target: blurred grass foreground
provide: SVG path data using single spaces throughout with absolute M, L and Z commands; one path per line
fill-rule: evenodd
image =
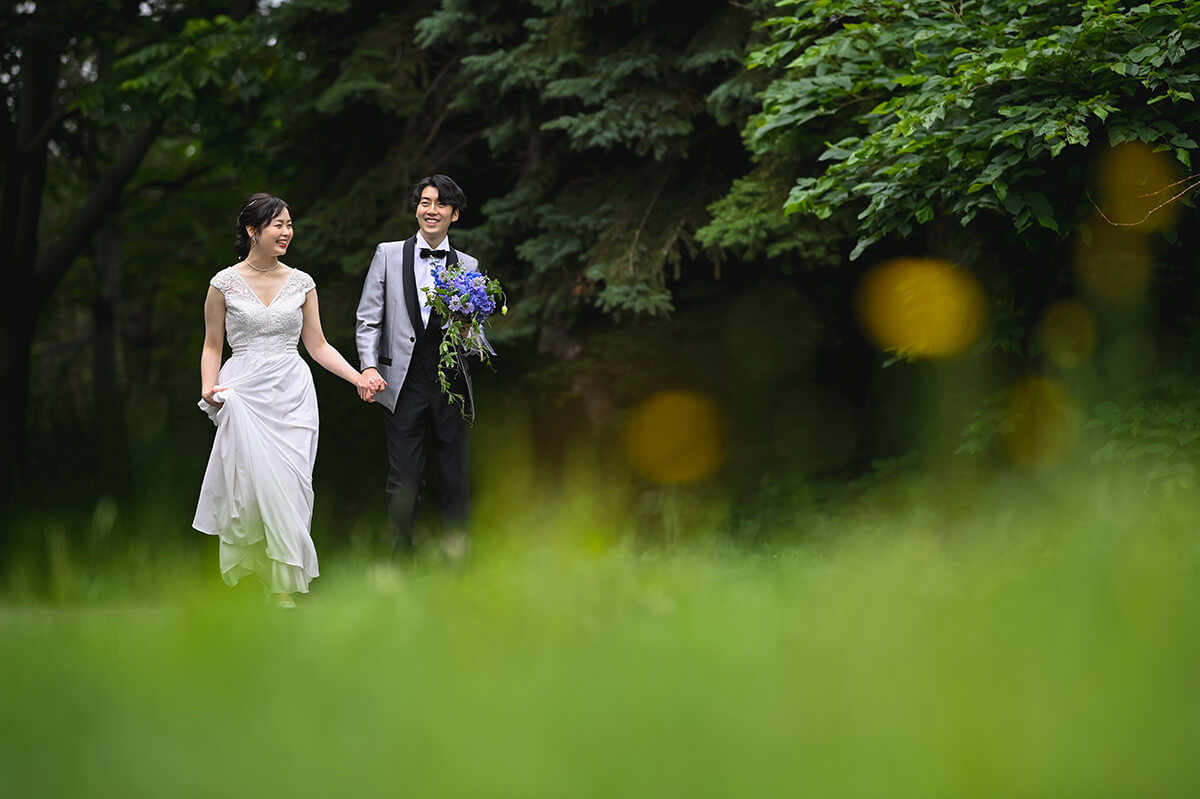
M 461 573 L 432 562 L 397 569 L 352 553 L 323 562 L 323 575 L 297 612 L 277 611 L 256 592 L 224 589 L 214 573 L 182 568 L 147 594 L 58 604 L 10 594 L 0 607 L 0 795 L 7 797 L 448 796 L 479 797 L 766 796 L 1061 797 L 1191 796 L 1200 788 L 1200 577 L 1194 500 L 1149 501 L 1132 481 L 1097 477 L 1084 484 L 1046 478 L 959 486 L 931 479 L 885 486 L 841 514 L 811 514 L 774 542 L 742 547 L 715 535 L 647 547 L 610 533 L 622 523 L 598 507 L 557 518 L 554 536 L 480 530 L 471 562 Z

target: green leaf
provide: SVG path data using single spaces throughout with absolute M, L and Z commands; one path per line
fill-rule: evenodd
M 862 237 L 857 242 L 849 257 L 851 261 L 857 260 L 866 249 L 878 241 L 878 237 Z

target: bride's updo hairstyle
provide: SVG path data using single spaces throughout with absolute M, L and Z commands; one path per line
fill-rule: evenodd
M 254 243 L 253 239 L 246 231 L 247 226 L 260 230 L 286 209 L 290 212 L 288 204 L 282 199 L 266 193 L 256 193 L 247 198 L 243 204 L 237 218 L 235 248 L 240 259 L 246 259 Z

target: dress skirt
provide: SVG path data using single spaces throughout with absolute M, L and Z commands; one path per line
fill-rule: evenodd
M 294 349 L 291 353 L 268 356 L 234 354 L 221 368 L 218 381 L 221 407 L 213 407 L 203 400 L 198 404 L 210 416 L 217 429 L 192 527 L 219 538 L 220 569 L 225 583 L 233 586 L 243 577 L 255 572 L 270 591 L 280 593 L 307 592 L 309 582 L 319 574 L 316 552 L 310 534 L 313 505 L 312 475 L 317 449 L 319 421 L 316 395 L 309 367 Z

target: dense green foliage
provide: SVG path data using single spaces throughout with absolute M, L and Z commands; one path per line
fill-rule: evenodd
M 584 303 L 609 311 L 664 313 L 673 306 L 667 276 L 697 262 L 701 253 L 693 233 L 706 221 L 705 206 L 727 189 L 731 171 L 742 162 L 734 133 L 754 106 L 753 88 L 741 65 L 754 17 L 749 10 L 723 2 L 523 2 L 501 3 L 449 0 L 419 25 L 420 43 L 437 51 L 462 52 L 462 75 L 451 106 L 482 120 L 491 158 L 506 170 L 508 188 L 483 206 L 484 224 L 471 237 L 506 262 L 514 256 L 521 264 L 522 317 L 530 323 L 559 317 Z
M 803 162 L 811 153 L 797 150 L 796 129 L 820 124 L 831 141 L 819 156 L 825 167 L 796 181 L 785 204 L 789 212 L 810 213 L 822 218 L 849 211 L 857 213 L 860 240 L 854 255 L 886 235 L 905 236 L 939 216 L 965 226 L 980 214 L 1000 214 L 1019 232 L 1038 224 L 1060 234 L 1072 231 L 1089 208 L 1082 187 L 1093 141 L 1111 144 L 1137 139 L 1169 152 L 1189 167 L 1200 120 L 1193 94 L 1200 82 L 1200 3 L 1169 0 L 1138 4 L 1105 0 L 1065 3 L 1054 0 L 854 2 L 784 0 L 777 7 L 795 12 L 768 20 L 773 40 L 750 56 L 751 67 L 784 67 L 764 93 L 764 108 L 748 128 L 749 145 L 761 156 L 778 158 L 782 151 Z
M 1200 404 L 1195 397 L 1193 381 L 1182 375 L 1172 374 L 1161 379 L 1150 390 L 1124 403 L 1109 401 L 1097 405 L 1090 426 L 1102 431 L 1108 440 L 1094 453 L 1093 462 L 1108 464 L 1136 464 L 1144 469 L 1146 482 L 1170 496 L 1177 490 L 1187 491 L 1195 488 L 1200 434 Z

